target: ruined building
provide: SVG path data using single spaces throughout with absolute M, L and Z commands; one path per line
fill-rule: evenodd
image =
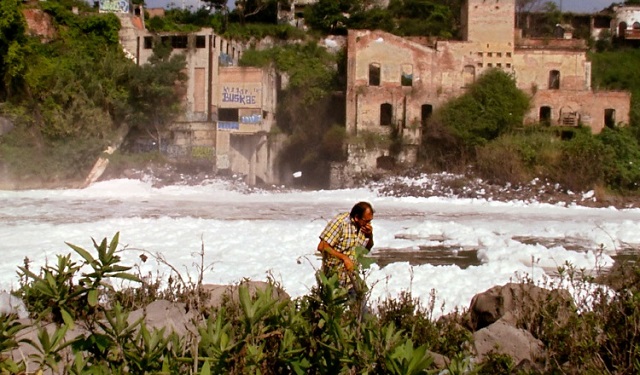
M 430 115 L 446 102 L 465 93 L 466 88 L 488 69 L 496 68 L 514 74 L 518 88 L 531 95 L 531 108 L 525 119 L 526 124 L 546 123 L 552 126 L 589 126 L 595 134 L 605 127 L 629 123 L 630 96 L 629 92 L 596 91 L 591 88 L 591 64 L 587 59 L 587 47 L 585 41 L 576 39 L 544 39 L 524 38 L 515 26 L 515 0 L 467 0 L 462 11 L 462 41 L 438 41 L 431 43 L 425 38 L 404 38 L 380 31 L 362 30 L 350 30 L 348 36 L 348 54 L 346 108 L 346 126 L 349 139 L 347 164 L 336 168 L 332 177 L 334 187 L 346 184 L 345 177 L 371 171 L 388 162 L 410 164 L 415 163 L 423 129 Z M 401 151 L 392 155 L 389 150 L 389 142 L 379 141 L 372 147 L 370 139 L 399 139 L 402 144 Z
M 210 28 L 191 33 L 152 33 L 146 30 L 142 19 L 144 12 L 137 7 L 133 12 L 118 12 L 121 22 L 120 41 L 127 54 L 138 64 L 143 64 L 152 56 L 154 43 L 169 42 L 175 53 L 182 53 L 186 55 L 188 80 L 183 97 L 184 112 L 170 128 L 166 135 L 164 152 L 172 159 L 205 166 L 213 172 L 243 175 L 251 186 L 257 182 L 274 183 L 279 179 L 274 175 L 275 159 L 272 143 L 268 141 L 268 135 L 275 120 L 276 98 L 276 86 L 275 71 L 236 66 L 243 51 L 244 45 L 222 38 Z

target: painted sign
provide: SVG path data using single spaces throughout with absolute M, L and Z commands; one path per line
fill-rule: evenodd
M 125 13 L 129 13 L 130 7 L 129 0 L 99 0 L 99 12 L 103 13 L 106 12 Z
M 252 84 L 232 83 L 230 84 L 223 84 L 220 89 L 220 105 L 227 108 L 234 107 L 240 108 L 253 107 L 253 108 L 260 107 L 262 99 L 261 94 L 261 84 Z
M 250 105 L 256 104 L 256 95 L 252 95 L 249 90 L 241 88 L 224 86 L 222 94 L 222 102 Z

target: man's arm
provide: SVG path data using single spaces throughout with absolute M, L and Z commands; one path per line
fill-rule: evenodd
M 331 256 L 338 258 L 342 260 L 346 269 L 349 271 L 353 270 L 354 267 L 353 262 L 348 256 L 334 249 L 330 244 L 323 240 L 320 240 L 317 249 L 322 253 L 326 253 Z

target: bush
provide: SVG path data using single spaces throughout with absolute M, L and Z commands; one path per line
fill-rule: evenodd
M 616 129 L 605 128 L 596 138 L 602 143 L 605 149 L 603 163 L 603 176 L 605 184 L 612 189 L 622 191 L 637 190 L 640 179 L 640 146 L 631 129 L 629 128 L 614 128 Z
M 529 99 L 523 92 L 516 87 L 514 78 L 501 70 L 492 69 L 480 76 L 477 81 L 470 86 L 468 92 L 444 105 L 436 114 L 440 121 L 446 126 L 469 147 L 486 144 L 486 142 L 494 139 L 514 128 L 521 126 L 525 114 L 529 107 Z

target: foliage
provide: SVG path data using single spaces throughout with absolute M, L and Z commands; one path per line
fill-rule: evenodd
M 259 51 L 251 49 L 245 52 L 240 62 L 243 65 L 264 67 L 273 64 L 277 71 L 288 77 L 288 84 L 284 91 L 280 92 L 276 117 L 279 129 L 289 136 L 279 157 L 282 162 L 294 171 L 302 171 L 306 183 L 313 186 L 326 186 L 330 162 L 344 160 L 345 156 L 343 143 L 345 131 L 343 127 L 335 124 L 341 124 L 344 117 L 344 97 L 332 94 L 342 83 L 338 80 L 336 67 L 339 59 L 345 58 L 343 54 L 332 55 L 315 43 L 310 42 L 302 45 L 290 45 Z M 309 112 L 317 115 L 310 116 Z
M 130 86 L 131 90 L 130 103 L 131 108 L 136 108 L 136 111 L 131 114 L 130 119 L 131 124 L 145 131 L 157 142 L 159 150 L 162 146 L 162 134 L 166 129 L 177 117 L 182 110 L 180 99 L 183 95 L 184 87 L 188 77 L 184 71 L 186 64 L 186 58 L 184 54 L 172 54 L 171 46 L 156 42 L 152 55 L 146 64 L 132 68 L 130 76 Z
M 21 63 L 24 53 L 22 45 L 25 39 L 25 21 L 20 9 L 21 0 L 8 0 L 0 2 L 0 77 L 2 84 L 0 86 L 0 101 L 6 97 L 8 91 L 13 91 L 13 87 L 17 85 L 14 81 L 19 79 L 24 73 L 26 67 Z
M 622 90 L 627 90 L 631 92 L 630 125 L 637 139 L 640 140 L 640 75 L 637 70 L 633 68 L 640 57 L 640 51 L 636 49 L 614 49 L 616 50 L 606 51 L 599 53 L 590 53 L 589 58 L 592 63 L 593 86 L 597 89 Z
M 392 0 L 389 4 L 389 11 L 397 21 L 398 26 L 394 33 L 403 36 L 437 36 L 449 39 L 455 35 L 454 24 L 454 13 L 449 4 L 444 4 L 438 1 L 426 0 Z
M 638 181 L 640 181 L 640 145 L 629 127 L 612 129 L 606 128 L 596 137 L 603 145 L 605 148 L 603 164 L 603 178 L 606 185 L 613 189 L 621 191 L 630 191 L 638 189 Z
M 139 281 L 138 277 L 126 272 L 132 268 L 118 265 L 120 257 L 114 254 L 117 248 L 119 237 L 118 232 L 108 245 L 106 238 L 99 244 L 94 241 L 94 247 L 98 253 L 98 258 L 94 258 L 90 253 L 78 246 L 67 243 L 84 261 L 79 264 L 71 259 L 71 255 L 57 256 L 57 266 L 44 265 L 39 275 L 31 271 L 28 262 L 19 268 L 18 274 L 21 281 L 21 287 L 15 294 L 22 298 L 30 312 L 38 319 L 49 320 L 72 327 L 76 318 L 85 317 L 95 313 L 100 296 L 113 291 L 111 284 L 104 281 L 108 279 L 120 279 L 134 281 Z M 85 265 L 92 268 L 93 272 L 81 274 L 82 278 L 77 281 L 78 273 Z
M 113 299 L 116 295 L 104 281 L 109 278 L 137 279 L 128 272 L 132 267 L 120 266 L 117 248 L 119 237 L 117 233 L 111 241 L 93 242 L 97 255 L 70 244 L 83 263 L 76 263 L 68 256 L 59 256 L 56 268 L 45 264 L 38 277 L 26 266 L 19 269 L 24 281 L 19 292 L 37 318 L 44 319 L 57 308 L 61 315 L 53 329 L 38 328 L 35 340 L 24 342 L 35 347 L 29 361 L 40 370 L 67 374 L 102 373 L 197 373 L 325 374 L 330 373 L 407 374 L 437 373 L 466 374 L 510 373 L 517 371 L 512 358 L 496 352 L 489 353 L 480 364 L 470 361 L 471 334 L 463 325 L 465 318 L 458 312 L 433 320 L 435 295 L 427 307 L 423 306 L 408 292 L 380 303 L 376 312 L 363 308 L 339 282 L 337 275 L 327 278 L 321 271 L 316 274 L 317 284 L 309 294 L 293 300 L 280 296 L 274 283 L 253 292 L 242 282 L 215 311 L 196 309 L 193 323 L 198 329 L 182 337 L 165 329 L 149 329 L 144 322 L 144 315 L 133 321 L 129 309 Z M 518 326 L 531 332 L 546 345 L 543 373 L 636 373 L 640 368 L 638 347 L 640 318 L 639 298 L 640 272 L 636 264 L 623 263 L 618 267 L 598 279 L 569 265 L 557 268 L 559 279 L 544 286 L 553 293 L 527 296 L 527 307 L 518 316 Z M 18 347 L 20 331 L 26 328 L 10 316 L 0 316 L 0 346 L 5 354 Z M 15 361 L 0 355 L 0 370 L 14 374 L 25 369 L 24 359 Z M 446 355 L 450 359 L 443 370 L 435 368 L 430 351 Z M 76 320 L 81 320 L 88 333 L 72 338 L 68 335 Z M 580 295 L 590 298 L 573 300 L 561 290 L 568 285 Z M 75 279 L 80 269 L 89 269 Z M 533 281 L 524 279 L 522 287 Z
M 314 29 L 329 34 L 346 34 L 347 29 L 378 29 L 403 36 L 436 36 L 449 39 L 456 35 L 459 22 L 458 17 L 462 2 L 457 0 L 391 0 L 387 8 L 368 1 L 321 0 L 305 9 L 305 23 Z
M 529 107 L 529 99 L 523 92 L 516 88 L 514 78 L 502 71 L 496 69 L 492 69 L 482 75 L 469 88 L 468 92 L 446 104 L 437 114 L 444 124 L 448 127 L 469 146 L 481 145 L 522 124 L 524 116 Z

